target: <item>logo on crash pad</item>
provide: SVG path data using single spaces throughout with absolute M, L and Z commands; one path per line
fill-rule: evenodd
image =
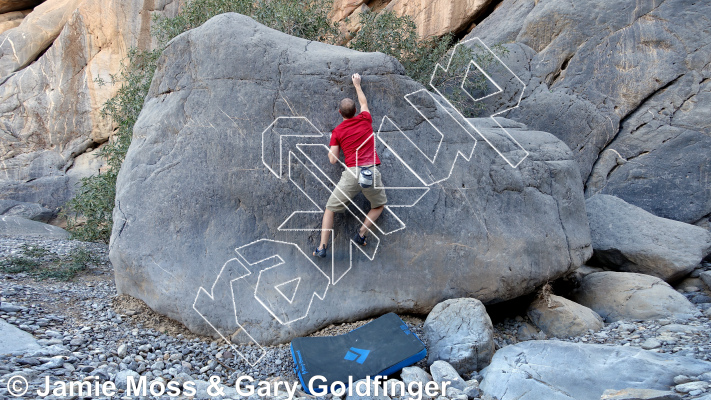
M 358 362 L 359 364 L 363 364 L 368 356 L 371 350 L 358 349 L 358 348 L 351 347 L 344 357 L 345 360 Z

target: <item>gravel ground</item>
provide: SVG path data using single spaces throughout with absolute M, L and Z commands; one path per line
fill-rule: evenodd
M 223 384 L 234 386 L 236 377 L 247 375 L 259 380 L 278 380 L 295 381 L 289 345 L 267 346 L 265 359 L 254 368 L 243 362 L 229 345 L 192 334 L 181 325 L 152 311 L 141 301 L 125 296 L 117 296 L 106 245 L 73 241 L 0 237 L 0 259 L 20 255 L 24 244 L 41 246 L 60 256 L 69 254 L 76 246 L 83 246 L 102 260 L 69 282 L 36 279 L 25 274 L 0 274 L 0 318 L 34 335 L 45 348 L 33 354 L 0 355 L 0 398 L 8 396 L 5 381 L 19 372 L 30 382 L 30 390 L 24 398 L 31 398 L 47 375 L 54 380 L 82 380 L 96 375 L 102 380 L 113 379 L 116 374 L 137 373 L 151 381 L 208 381 L 211 376 L 219 376 Z M 711 323 L 706 316 L 686 321 L 629 321 L 607 324 L 602 331 L 564 340 L 576 342 L 601 343 L 641 347 L 652 351 L 678 354 L 711 361 Z M 526 339 L 545 338 L 530 323 L 526 316 L 504 319 L 495 323 L 495 342 L 498 348 Z M 318 332 L 314 336 L 345 333 L 369 321 L 332 325 Z M 421 339 L 424 319 L 415 316 L 400 316 Z M 692 299 L 701 294 L 697 287 L 684 294 Z M 705 311 L 711 304 L 699 302 L 698 307 Z M 241 346 L 238 351 L 249 352 L 255 348 Z M 224 398 L 238 397 L 233 389 Z M 464 379 L 480 379 L 476 373 Z M 683 395 L 688 399 L 696 397 L 696 393 Z M 113 398 L 125 398 L 122 393 Z M 424 360 L 418 364 L 425 368 Z M 177 398 L 165 396 L 156 398 Z

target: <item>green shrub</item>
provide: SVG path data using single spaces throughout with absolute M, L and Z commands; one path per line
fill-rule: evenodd
M 156 68 L 156 63 L 161 52 L 157 50 L 149 51 L 140 51 L 135 48 L 131 48 L 117 76 L 112 76 L 110 82 L 98 81 L 99 85 L 121 83 L 116 95 L 105 103 L 102 108 L 102 115 L 114 122 L 116 129 L 110 141 L 101 148 L 99 155 L 107 161 L 108 167 L 106 171 L 94 176 L 81 179 L 79 188 L 75 196 L 65 206 L 63 213 L 67 219 L 67 228 L 72 234 L 73 238 L 86 241 L 96 241 L 109 242 L 112 226 L 112 214 L 114 206 L 116 181 L 121 164 L 122 164 L 131 142 L 133 127 L 141 110 Z
M 81 247 L 77 247 L 71 250 L 68 255 L 61 257 L 45 248 L 38 246 L 33 246 L 23 245 L 23 250 L 22 254 L 18 256 L 8 257 L 0 261 L 0 271 L 7 273 L 25 273 L 34 278 L 39 280 L 50 279 L 54 279 L 62 281 L 67 281 L 72 279 L 80 273 L 86 270 L 92 265 L 98 265 L 100 260 L 89 251 Z
M 361 29 L 349 44 L 352 49 L 367 52 L 380 52 L 397 58 L 405 68 L 406 74 L 429 89 L 434 69 L 438 63 L 445 67 L 450 63 L 448 73 L 436 75 L 432 82 L 440 91 L 446 93 L 449 100 L 467 117 L 476 117 L 484 105 L 480 102 L 472 102 L 462 89 L 461 84 L 466 75 L 467 68 L 472 59 L 485 70 L 493 65 L 495 60 L 492 54 L 479 46 L 461 46 L 452 58 L 452 50 L 456 42 L 455 36 L 450 33 L 440 37 L 418 38 L 417 26 L 409 16 L 397 16 L 392 11 L 386 10 L 379 13 L 368 12 L 360 14 Z M 484 92 L 492 89 L 488 80 L 485 76 L 479 73 L 472 73 L 467 80 L 475 90 Z M 492 50 L 502 55 L 509 51 L 501 45 L 496 45 Z
M 180 34 L 201 25 L 214 16 L 229 12 L 233 12 L 248 15 L 264 25 L 291 35 L 307 39 L 333 43 L 338 35 L 338 25 L 330 21 L 328 15 L 332 6 L 332 0 L 307 0 L 303 1 L 283 0 L 192 0 L 183 7 L 177 16 L 170 18 L 155 16 L 153 28 L 154 34 L 159 40 L 163 44 Z
M 154 36 L 158 39 L 162 46 L 166 44 L 169 40 L 186 31 L 197 27 L 201 25 L 209 19 L 217 15 L 229 12 L 234 12 L 246 15 L 251 15 L 254 5 L 254 0 L 192 0 L 184 5 L 176 16 L 171 18 L 162 17 L 158 15 L 154 16 L 152 30 Z
M 251 15 L 257 21 L 272 28 L 288 34 L 310 40 L 331 43 L 335 43 L 339 33 L 338 24 L 331 21 L 328 16 L 333 4 L 332 0 L 310 0 L 304 1 L 282 0 L 257 0 Z

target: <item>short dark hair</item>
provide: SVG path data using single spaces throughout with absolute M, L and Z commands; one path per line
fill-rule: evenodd
M 349 98 L 345 98 L 341 100 L 339 107 L 339 111 L 342 116 L 347 119 L 351 118 L 356 114 L 356 109 L 355 102 Z

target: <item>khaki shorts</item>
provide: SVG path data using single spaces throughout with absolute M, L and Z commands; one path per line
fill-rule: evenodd
M 385 191 L 382 184 L 381 175 L 377 167 L 374 166 L 370 168 L 373 172 L 374 176 L 374 185 L 368 188 L 362 188 L 358 182 L 358 174 L 360 174 L 360 167 L 351 167 L 343 171 L 341 178 L 328 200 L 326 207 L 329 210 L 335 212 L 341 212 L 345 211 L 349 202 L 361 191 L 371 204 L 371 208 L 376 208 L 385 205 L 387 202 Z

